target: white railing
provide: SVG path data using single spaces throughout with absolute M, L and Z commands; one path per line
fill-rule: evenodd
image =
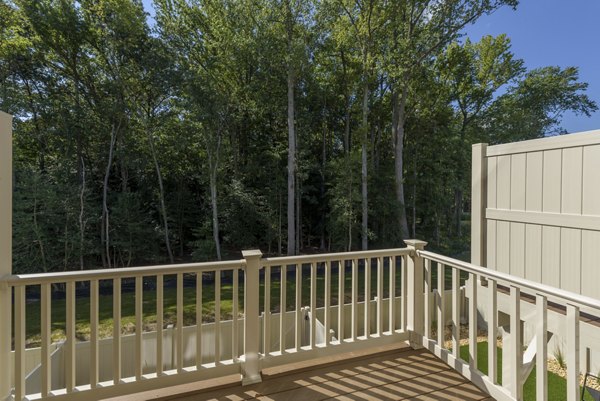
M 264 272 L 264 283 L 265 293 L 263 307 L 263 368 L 325 355 L 377 344 L 397 342 L 407 339 L 406 322 L 408 304 L 406 294 L 408 261 L 412 248 L 303 256 L 266 258 L 261 261 Z M 272 293 L 273 283 L 279 290 L 278 299 L 273 299 Z M 322 335 L 318 336 L 317 327 L 323 327 Z M 302 306 L 308 306 L 308 314 L 303 313 Z M 288 327 L 295 327 L 293 332 L 287 331 Z M 303 326 L 308 329 L 303 336 Z M 294 307 L 288 312 L 289 304 Z M 294 292 L 288 295 L 288 288 Z
M 261 381 L 260 369 L 368 346 L 407 340 L 407 308 L 411 307 L 407 293 L 407 270 L 415 254 L 412 248 L 387 250 L 262 259 L 261 251 L 243 251 L 244 259 L 234 261 L 56 273 L 5 276 L 0 281 L 0 291 L 13 295 L 14 315 L 14 359 L 0 373 L 9 383 L 13 377 L 11 398 L 18 400 L 57 397 L 65 399 L 96 399 L 125 394 L 237 373 L 241 373 L 242 384 Z M 52 343 L 52 305 L 55 288 L 65 289 L 65 341 L 60 344 Z M 28 333 L 27 292 L 39 292 L 40 333 Z M 123 334 L 123 299 L 133 294 L 134 300 L 134 334 Z M 111 338 L 101 338 L 100 312 L 107 302 L 112 304 Z M 78 317 L 89 301 L 89 341 L 77 339 Z M 223 276 L 231 290 L 231 319 L 221 320 Z M 26 339 L 39 334 L 41 346 L 38 359 L 31 365 Z M 156 330 L 145 330 L 144 307 L 150 302 L 156 313 Z M 175 309 L 174 328 L 164 329 L 166 308 L 170 309 Z M 166 304 L 165 288 L 174 293 L 174 305 Z M 214 315 L 214 322 L 204 322 L 203 314 L 208 308 Z M 100 289 L 108 289 L 110 296 L 100 296 Z M 244 291 L 243 308 L 239 302 L 239 294 Z M 207 299 L 208 289 L 214 292 L 214 299 Z M 12 321 L 10 315 L 0 317 L 1 321 Z M 277 301 L 272 297 L 279 290 Z M 174 282 L 174 289 L 166 283 Z M 8 325 L 1 329 L 11 331 Z M 132 287 L 127 292 L 124 285 Z
M 18 400 L 62 396 L 73 399 L 91 399 L 138 391 L 171 383 L 177 383 L 239 372 L 240 356 L 237 350 L 241 333 L 238 329 L 239 289 L 239 274 L 247 268 L 245 260 L 225 262 L 189 264 L 43 274 L 15 275 L 4 278 L 0 283 L 6 291 L 14 290 L 14 365 L 5 370 L 8 361 L 3 361 L 2 375 L 7 375 L 14 371 L 14 399 Z M 39 368 L 41 375 L 38 392 L 32 394 L 26 383 L 29 373 L 26 369 L 26 291 L 33 287 L 39 288 L 40 326 L 40 351 Z M 62 345 L 64 358 L 60 371 L 55 371 L 51 353 L 57 347 L 52 342 L 52 288 L 58 286 L 65 289 L 65 340 Z M 230 276 L 232 297 L 231 332 L 232 350 L 225 360 L 221 354 L 221 275 Z M 214 322 L 211 326 L 216 340 L 210 353 L 202 349 L 203 331 L 203 275 L 214 275 Z M 135 332 L 133 341 L 128 341 L 129 349 L 123 350 L 122 341 L 131 337 L 122 334 L 122 292 L 122 283 L 132 281 L 134 286 Z M 164 330 L 165 279 L 174 277 L 175 291 L 175 328 L 172 332 L 172 356 L 165 359 L 167 331 Z M 195 295 L 195 346 L 193 350 L 194 364 L 190 366 L 188 345 L 184 338 L 184 307 L 189 307 L 190 299 L 184 300 L 184 277 L 192 286 L 187 285 L 187 295 Z M 109 347 L 105 347 L 99 331 L 101 302 L 111 301 L 110 297 L 100 295 L 100 282 L 105 287 L 112 287 L 112 336 Z M 151 350 L 145 349 L 147 332 L 144 328 L 144 294 L 156 300 L 152 309 L 156 308 L 156 330 Z M 76 336 L 77 312 L 81 313 L 80 303 L 89 301 L 89 343 L 83 350 Z M 77 287 L 89 289 L 89 296 L 77 296 Z M 151 281 L 156 290 L 144 290 L 144 281 Z M 10 322 L 10 317 L 2 316 L 2 322 Z M 245 301 L 249 311 L 252 302 Z M 214 357 L 207 362 L 207 354 Z M 133 369 L 124 369 L 125 364 Z M 258 310 L 258 299 L 254 310 Z M 106 355 L 107 349 L 113 355 Z
M 99 399 L 237 373 L 241 373 L 242 385 L 261 381 L 261 369 L 367 347 L 409 341 L 413 347 L 425 347 L 498 400 L 522 400 L 525 370 L 521 328 L 523 300 L 535 301 L 536 329 L 537 400 L 547 400 L 547 322 L 549 301 L 565 308 L 567 366 L 579 367 L 580 308 L 600 312 L 599 301 L 425 251 L 423 241 L 407 241 L 408 248 L 290 257 L 262 258 L 261 251 L 243 251 L 244 259 L 236 261 L 43 274 L 7 276 L 0 280 L 0 291 L 14 295 L 14 362 L 4 362 L 0 374 L 7 383 L 14 374 L 12 398 L 19 400 L 58 397 L 64 399 Z M 52 343 L 52 291 L 57 286 L 65 290 L 65 341 L 61 344 Z M 501 296 L 510 302 L 509 325 L 504 324 L 503 354 L 506 368 L 500 385 L 497 366 L 498 302 Z M 27 288 L 40 293 L 40 333 L 27 333 Z M 134 334 L 123 334 L 122 298 L 131 296 L 123 286 L 132 282 L 134 311 Z M 478 323 L 488 328 L 488 366 L 485 375 L 477 364 Z M 34 376 L 26 360 L 29 352 L 25 342 L 30 334 L 40 335 L 39 366 Z M 469 356 L 464 361 L 460 358 L 462 305 L 467 300 Z M 101 339 L 100 316 L 103 301 L 111 303 L 112 338 Z M 89 306 L 89 342 L 77 339 L 77 313 Z M 579 369 L 568 369 L 568 399 L 573 401 L 579 398 Z M 149 301 L 156 310 L 156 330 L 145 330 L 143 317 Z M 175 327 L 164 329 L 166 310 L 173 311 Z M 447 345 L 444 335 L 448 320 L 451 324 L 451 342 Z M 222 319 L 223 301 L 231 312 L 231 318 Z M 445 299 L 447 277 L 451 283 L 451 299 Z M 203 310 L 214 314 L 213 322 L 204 321 Z M 10 321 L 11 316 L 0 308 L 2 322 Z M 100 288 L 109 288 L 110 296 L 100 296 Z M 61 361 L 53 360 L 58 348 L 64 357 Z M 89 288 L 89 294 L 78 295 L 78 288 Z M 477 302 L 478 297 L 484 292 L 485 302 Z M 214 298 L 206 299 L 209 291 L 214 292 Z M 165 296 L 165 289 L 171 290 L 172 297 Z M 432 275 L 437 275 L 437 286 L 432 281 Z M 460 283 L 467 278 L 466 290 Z M 243 305 L 238 298 L 244 292 Z M 0 330 L 11 330 L 9 324 Z
M 425 291 L 424 303 L 425 307 L 423 345 L 481 388 L 486 389 L 491 396 L 499 400 L 523 400 L 523 384 L 530 369 L 524 369 L 525 354 L 536 356 L 528 363 L 536 368 L 536 400 L 561 399 L 564 395 L 548 394 L 547 344 L 549 335 L 548 322 L 549 313 L 548 302 L 552 302 L 555 309 L 565 316 L 559 316 L 566 332 L 565 350 L 567 373 L 567 400 L 576 401 L 580 400 L 580 308 L 600 317 L 600 301 L 584 296 L 467 263 L 430 252 L 419 250 L 416 254 L 424 259 Z M 463 361 L 460 357 L 460 318 L 461 300 L 459 296 L 461 275 L 468 276 L 467 290 L 469 331 L 468 338 L 469 349 L 468 360 Z M 497 349 L 499 297 L 507 298 L 509 320 L 508 331 L 503 337 L 503 372 L 502 384 L 498 384 L 498 360 Z M 451 272 L 452 291 L 451 346 L 445 347 L 444 332 L 447 320 L 444 314 L 446 309 L 443 295 L 448 268 Z M 487 328 L 488 358 L 487 375 L 477 365 L 477 322 Z M 530 342 L 531 352 L 523 353 L 522 312 L 526 305 L 535 312 L 530 321 L 534 322 L 535 340 Z M 435 292 L 435 302 L 431 302 L 433 271 L 437 274 L 437 288 Z M 438 334 L 433 337 L 431 316 L 435 316 Z M 485 321 L 478 317 L 482 305 L 485 305 Z M 478 308 L 478 293 L 486 298 Z

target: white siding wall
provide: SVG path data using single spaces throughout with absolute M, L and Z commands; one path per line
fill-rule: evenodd
M 600 130 L 582 133 L 487 147 L 486 262 L 486 267 L 600 299 Z

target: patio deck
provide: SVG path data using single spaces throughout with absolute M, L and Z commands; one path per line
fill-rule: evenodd
M 165 400 L 188 401 L 211 400 L 244 400 L 283 401 L 306 400 L 310 401 L 329 400 L 380 400 L 465 401 L 494 400 L 489 395 L 484 393 L 438 358 L 425 349 L 413 350 L 411 348 L 394 346 L 374 348 L 356 353 L 347 353 L 304 363 L 291 365 L 263 371 L 263 382 L 253 385 L 243 387 L 239 385 L 239 377 L 223 378 L 213 381 L 143 393 L 127 397 L 128 400 Z

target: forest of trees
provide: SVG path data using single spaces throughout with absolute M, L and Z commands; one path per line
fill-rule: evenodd
M 258 248 L 271 255 L 403 246 L 401 240 L 411 236 L 429 241 L 431 247 L 456 256 L 469 250 L 470 144 L 509 142 L 562 133 L 560 121 L 566 110 L 587 116 L 598 108 L 585 94 L 587 84 L 579 80 L 577 68 L 546 67 L 528 70 L 511 48 L 510 38 L 502 35 L 472 42 L 463 37 L 464 27 L 500 7 L 517 7 L 517 0 L 155 0 L 152 19 L 140 0 L 0 0 L 0 109 L 14 115 L 14 272 L 43 272 L 238 257 L 242 248 Z

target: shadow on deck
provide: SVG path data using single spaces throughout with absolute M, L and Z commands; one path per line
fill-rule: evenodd
M 126 398 L 131 401 L 154 400 L 198 401 L 203 400 L 272 400 L 277 401 L 366 400 L 465 401 L 493 400 L 489 395 L 483 392 L 428 351 L 395 346 L 374 348 L 358 353 L 349 353 L 298 364 L 263 371 L 263 382 L 243 387 L 239 385 L 239 376 L 230 377 L 134 395 Z

